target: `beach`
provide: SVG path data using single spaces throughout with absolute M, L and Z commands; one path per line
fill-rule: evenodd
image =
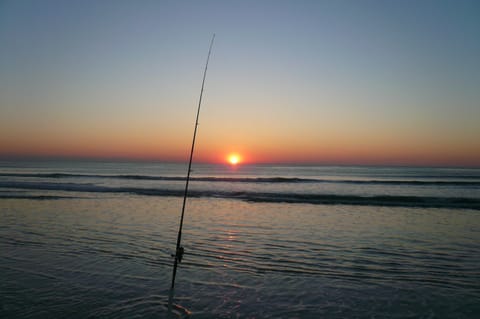
M 387 205 L 380 203 L 355 205 L 288 202 L 271 196 L 266 200 L 238 198 L 230 194 L 258 193 L 276 194 L 283 198 L 308 195 L 379 196 L 409 196 L 467 198 L 478 201 L 480 178 L 477 170 L 343 167 L 273 166 L 239 167 L 234 169 L 220 165 L 196 165 L 191 188 L 198 196 L 188 199 L 182 243 L 186 254 L 178 270 L 175 292 L 175 303 L 191 311 L 191 318 L 473 318 L 479 314 L 480 221 L 477 208 L 446 207 L 445 199 L 440 207 L 427 207 L 423 204 Z M 0 239 L 1 301 L 0 314 L 2 318 L 44 318 L 61 317 L 84 318 L 167 318 L 166 308 L 182 197 L 172 191 L 182 190 L 182 164 L 66 162 L 20 163 L 3 162 L 0 174 Z M 138 189 L 156 189 L 158 193 L 139 193 Z

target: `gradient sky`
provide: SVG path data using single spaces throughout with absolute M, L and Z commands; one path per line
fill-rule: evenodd
M 203 69 L 212 32 L 217 35 L 210 63 L 200 121 L 195 160 L 203 162 L 223 162 L 229 152 L 239 152 L 246 162 L 463 166 L 480 166 L 480 1 L 225 1 L 0 1 L 0 157 L 24 156 L 118 158 L 175 161 L 187 161 Z

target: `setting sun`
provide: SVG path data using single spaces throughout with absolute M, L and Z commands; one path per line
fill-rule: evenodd
M 237 165 L 241 160 L 240 156 L 237 154 L 230 154 L 227 159 L 230 164 L 233 165 Z

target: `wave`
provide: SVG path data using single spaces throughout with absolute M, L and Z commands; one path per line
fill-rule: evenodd
M 438 180 L 429 181 L 421 180 L 349 180 L 302 178 L 285 177 L 191 177 L 190 181 L 209 182 L 249 183 L 328 183 L 351 184 L 391 185 L 446 186 L 480 186 L 480 181 L 466 181 L 452 180 L 454 181 Z M 185 181 L 185 177 L 181 176 L 162 176 L 140 175 L 111 175 L 89 174 L 53 173 L 0 173 L 0 176 L 7 177 L 21 177 L 40 178 L 57 179 L 80 178 L 112 179 L 135 180 L 158 181 Z
M 284 193 L 253 192 L 243 191 L 223 191 L 201 190 L 192 190 L 188 192 L 188 197 L 201 198 L 199 197 L 233 199 L 261 203 L 291 203 L 325 205 L 349 205 L 372 206 L 414 207 L 437 208 L 456 208 L 480 210 L 480 199 L 472 198 L 450 197 L 406 196 L 383 195 L 371 196 L 320 194 Z M 15 182 L 0 182 L 0 188 L 58 191 L 101 193 L 125 193 L 148 196 L 167 196 L 180 197 L 184 195 L 184 190 L 152 188 L 124 187 L 110 187 L 91 184 L 57 183 Z
M 71 199 L 77 199 L 81 197 L 69 196 L 65 196 L 45 195 L 32 195 L 12 194 L 0 194 L 0 199 L 20 199 L 41 200 L 50 200 Z

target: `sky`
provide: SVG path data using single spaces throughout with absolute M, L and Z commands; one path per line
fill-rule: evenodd
M 286 163 L 340 165 L 400 165 L 480 167 L 480 2 L 459 0 L 377 1 L 102 1 L 0 0 L 0 158 L 60 157 L 66 158 L 125 159 L 186 162 L 188 158 L 204 66 L 212 33 L 216 36 L 205 85 L 194 160 L 198 162 L 224 162 L 230 152 L 237 152 L 244 163 Z

